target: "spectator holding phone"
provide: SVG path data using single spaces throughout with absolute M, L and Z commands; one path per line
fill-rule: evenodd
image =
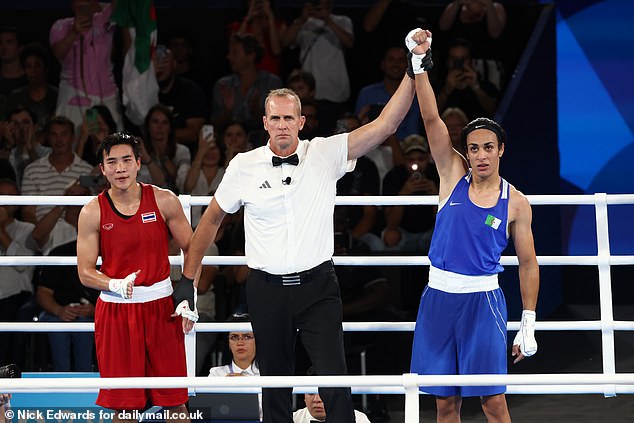
M 104 138 L 109 134 L 116 131 L 116 124 L 109 109 L 103 105 L 96 105 L 86 110 L 80 129 L 80 134 L 77 141 L 75 149 L 75 153 L 84 160 L 92 165 L 97 167 L 95 174 L 100 175 L 101 173 L 98 167 L 99 162 L 96 153 L 99 146 Z
M 473 67 L 471 52 L 471 45 L 468 40 L 458 38 L 453 40 L 449 45 L 446 64 L 447 72 L 443 82 L 436 88 L 438 108 L 441 113 L 448 107 L 457 107 L 463 110 L 469 119 L 473 119 L 477 117 L 493 117 L 499 101 L 499 90 L 487 80 L 481 80 Z
M 383 195 L 438 195 L 438 176 L 430 162 L 429 146 L 425 138 L 417 134 L 413 134 L 405 138 L 403 145 L 403 150 L 405 157 L 405 165 L 397 166 L 387 173 L 383 181 Z M 386 223 L 386 228 L 383 232 L 382 237 L 386 249 L 395 250 L 411 253 L 427 253 L 434 226 L 436 207 L 431 205 L 415 206 L 394 205 L 384 207 Z
M 211 125 L 204 125 L 199 137 L 198 149 L 193 161 L 189 164 L 185 164 L 179 169 L 177 179 L 177 186 L 180 192 L 193 195 L 206 196 L 210 196 L 214 194 L 224 174 L 224 153 L 217 142 Z M 203 207 L 199 206 L 192 206 L 191 225 L 195 228 L 200 220 Z
M 71 4 L 73 17 L 58 19 L 51 27 L 49 39 L 53 53 L 61 64 L 61 72 L 56 114 L 68 117 L 76 127 L 80 126 L 86 109 L 97 104 L 102 104 L 108 107 L 118 127 L 123 127 L 120 111 L 118 90 L 113 76 L 111 59 L 112 45 L 115 27 L 109 22 L 114 8 L 114 3 L 106 3 L 103 7 L 95 0 L 73 0 Z
M 233 22 L 229 27 L 229 33 L 253 34 L 262 47 L 263 51 L 262 60 L 257 64 L 257 68 L 274 74 L 280 76 L 281 72 L 281 59 L 282 49 L 281 38 L 286 30 L 286 24 L 283 20 L 277 19 L 273 11 L 270 0 L 246 0 L 247 12 L 241 21 Z

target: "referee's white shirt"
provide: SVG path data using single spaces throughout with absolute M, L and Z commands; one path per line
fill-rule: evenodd
M 323 138 L 316 138 L 311 141 L 300 140 L 296 151 L 300 163 L 296 166 L 285 164 L 276 167 L 272 166 L 273 153 L 268 145 L 238 155 L 231 161 L 215 194 L 216 201 L 225 212 L 234 213 L 244 204 L 245 252 L 248 267 L 262 270 L 272 274 L 285 274 L 308 270 L 332 258 L 334 250 L 333 219 L 337 180 L 347 172 L 353 171 L 357 160 L 348 161 L 348 133 Z M 282 182 L 290 176 L 290 184 Z

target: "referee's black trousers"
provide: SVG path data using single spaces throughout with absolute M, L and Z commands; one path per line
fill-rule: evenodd
M 298 332 L 317 375 L 343 375 L 347 373 L 343 343 L 342 318 L 342 306 L 339 287 L 332 263 L 330 261 L 318 266 L 297 285 L 284 286 L 280 277 L 256 270 L 251 271 L 247 281 L 247 303 L 256 341 L 256 354 L 261 376 L 279 376 L 294 375 L 295 359 L 295 342 Z M 262 395 L 263 423 L 292 423 L 292 388 L 265 388 Z M 328 422 L 347 423 L 355 423 L 351 392 L 349 388 L 319 388 L 319 393 L 324 403 Z

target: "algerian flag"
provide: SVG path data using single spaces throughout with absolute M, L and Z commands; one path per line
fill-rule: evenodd
M 122 88 L 123 100 L 126 116 L 136 125 L 142 124 L 149 109 L 159 102 L 158 97 L 159 89 L 152 60 L 152 54 L 156 46 L 157 38 L 156 12 L 152 0 L 118 0 L 111 20 L 119 25 L 129 29 L 131 44 L 124 59 Z
M 502 220 L 494 216 L 489 214 L 486 219 L 485 222 L 486 225 L 491 227 L 496 230 L 498 229 L 502 221 Z

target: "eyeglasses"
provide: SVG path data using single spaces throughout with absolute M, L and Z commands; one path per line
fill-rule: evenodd
M 246 333 L 248 334 L 233 334 L 229 335 L 229 340 L 233 342 L 244 341 L 250 341 L 254 340 L 254 335 L 252 334 Z

